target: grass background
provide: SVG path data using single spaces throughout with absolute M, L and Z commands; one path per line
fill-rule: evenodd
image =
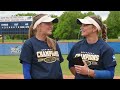
M 19 62 L 19 56 L 0 56 L 0 74 L 22 74 L 22 66 Z M 64 59 L 64 61 L 65 62 L 61 63 L 61 65 L 63 72 L 64 75 L 71 75 L 71 74 L 68 68 L 68 61 L 66 60 L 67 56 L 68 55 L 63 55 Z M 120 76 L 120 54 L 116 54 L 115 56 L 116 56 L 117 65 L 115 70 L 115 74 L 116 76 Z

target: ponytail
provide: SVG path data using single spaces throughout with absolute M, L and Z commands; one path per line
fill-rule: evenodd
M 107 42 L 107 28 L 103 23 L 102 32 L 102 39 Z
M 100 18 L 96 16 L 89 16 L 96 21 L 99 25 L 101 27 L 102 35 L 101 35 L 103 40 L 106 41 L 107 41 L 107 26 L 103 24 Z

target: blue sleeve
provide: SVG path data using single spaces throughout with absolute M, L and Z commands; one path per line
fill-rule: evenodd
M 106 69 L 108 70 L 94 70 L 95 74 L 95 77 L 93 78 L 98 79 L 113 79 L 114 77 L 115 67 L 110 67 L 108 68 Z
M 24 62 L 22 61 L 29 63 L 31 63 L 33 55 L 33 50 L 29 43 L 24 43 L 22 47 L 19 60 L 20 60 L 20 63 Z
M 22 63 L 23 67 L 23 71 L 24 79 L 31 79 L 30 71 L 31 67 L 32 66 L 28 63 L 24 62 Z
M 95 72 L 95 78 L 100 79 L 113 79 L 114 75 L 115 70 L 114 72 L 116 64 L 116 62 L 114 52 L 115 51 L 111 48 L 110 48 L 106 50 L 102 56 L 103 63 L 104 67 L 104 70 L 94 70 Z
M 58 44 L 56 44 L 57 46 L 56 47 L 58 51 L 60 60 L 60 63 L 64 61 L 63 57 L 62 56 L 61 51 Z

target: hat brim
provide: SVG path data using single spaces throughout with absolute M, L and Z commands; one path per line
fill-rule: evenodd
M 76 21 L 76 23 L 81 25 L 82 24 L 78 18 Z
M 58 23 L 58 18 L 54 18 L 52 21 L 52 23 Z
M 92 24 L 89 20 L 85 19 L 77 19 L 76 23 L 77 21 L 77 24 Z
M 41 22 L 47 22 L 58 23 L 58 19 L 56 18 L 48 18 L 45 20 Z

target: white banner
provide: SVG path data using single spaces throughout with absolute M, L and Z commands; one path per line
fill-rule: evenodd
M 12 16 L 10 17 L 0 17 L 0 22 L 9 22 L 22 21 L 32 21 L 32 16 Z

